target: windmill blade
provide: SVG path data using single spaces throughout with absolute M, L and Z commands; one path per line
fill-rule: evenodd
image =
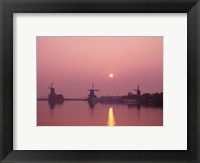
M 101 91 L 99 90 L 93 90 L 96 91 Z
M 52 81 L 51 87 L 52 89 L 53 83 Z
M 139 90 L 139 86 L 138 84 L 137 90 Z

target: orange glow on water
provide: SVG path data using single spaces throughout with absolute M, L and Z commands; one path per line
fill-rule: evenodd
M 107 125 L 110 126 L 115 126 L 116 122 L 115 121 L 113 110 L 112 106 L 111 108 L 110 106 L 108 114 L 108 118 Z
M 151 107 L 150 106 L 146 107 L 142 106 L 140 109 L 135 106 L 128 107 L 127 105 L 123 104 L 113 104 L 108 107 L 108 105 L 95 105 L 94 108 L 90 108 L 87 101 L 66 101 L 61 105 L 57 105 L 56 104 L 54 108 L 50 108 L 50 107 L 47 101 L 37 101 L 37 125 L 40 126 L 110 126 L 163 126 L 163 108 Z

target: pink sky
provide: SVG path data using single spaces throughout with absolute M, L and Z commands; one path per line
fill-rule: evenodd
M 95 88 L 101 90 L 95 94 L 98 96 L 107 95 L 125 95 L 129 92 L 134 92 L 133 90 L 140 84 L 141 93 L 150 92 L 148 93 L 163 92 L 163 37 L 49 37 L 37 36 L 37 97 L 47 97 L 49 92 L 48 87 L 53 82 L 57 94 L 63 94 L 65 98 L 87 97 L 88 93 L 87 88 L 91 88 L 91 84 L 94 83 Z M 111 72 L 115 76 L 112 78 L 108 78 Z

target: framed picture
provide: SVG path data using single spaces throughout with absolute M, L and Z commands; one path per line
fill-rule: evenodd
M 175 1 L 160 1 L 110 0 L 106 1 L 100 0 L 95 1 L 63 0 L 1 0 L 0 5 L 0 32 L 1 58 L 0 81 L 1 145 L 0 156 L 2 162 L 35 162 L 42 161 L 61 162 L 106 161 L 155 162 L 199 162 L 200 156 L 199 120 L 200 116 L 198 99 L 200 90 L 199 85 L 199 27 L 200 5 L 199 1 L 189 1 L 185 0 Z

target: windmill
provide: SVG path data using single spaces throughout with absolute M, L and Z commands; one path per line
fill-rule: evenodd
M 53 83 L 52 81 L 51 87 L 47 87 L 50 89 L 53 88 Z
M 135 89 L 133 90 L 137 92 L 137 96 L 140 96 L 141 95 L 141 91 L 139 89 L 139 84 L 137 88 L 138 89 Z
M 52 106 L 55 106 L 53 105 L 60 103 L 58 104 L 62 104 L 64 101 L 64 96 L 61 94 L 56 94 L 55 92 L 55 88 L 53 88 L 53 81 L 50 87 L 47 88 L 50 89 L 50 93 L 48 97 L 49 104 Z
M 55 95 L 55 89 L 53 87 L 53 81 L 50 88 L 49 86 L 48 89 L 50 89 L 50 93 L 49 96 Z
M 93 93 L 96 91 L 100 91 L 96 89 L 94 89 L 94 86 L 92 82 L 92 89 L 86 89 L 90 92 L 88 96 L 90 97 L 88 98 L 96 98 L 96 95 Z

